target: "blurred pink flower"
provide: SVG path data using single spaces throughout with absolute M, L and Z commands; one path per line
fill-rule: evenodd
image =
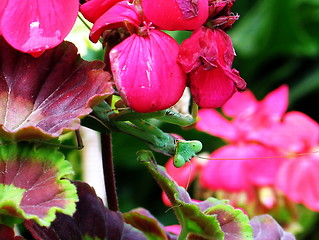
M 201 109 L 198 115 L 200 120 L 198 122 L 196 126 L 197 130 L 203 131 L 215 136 L 220 137 L 229 142 L 258 141 L 264 143 L 263 134 L 270 133 L 269 128 L 279 123 L 287 110 L 288 102 L 288 87 L 284 85 L 269 93 L 262 101 L 257 101 L 251 91 L 247 90 L 242 93 L 237 93 L 221 108 L 226 117 L 225 117 L 217 111 L 213 109 Z M 231 121 L 227 119 L 231 117 Z
M 210 154 L 210 158 L 243 159 L 241 160 L 219 160 L 209 161 L 206 166 L 202 168 L 200 175 L 200 182 L 202 186 L 214 190 L 221 189 L 227 191 L 242 191 L 251 192 L 252 187 L 271 186 L 281 191 L 287 198 L 296 203 L 301 203 L 313 210 L 319 211 L 319 187 L 318 182 L 319 156 L 315 153 L 319 142 L 319 124 L 304 113 L 294 111 L 286 113 L 288 102 L 288 88 L 284 85 L 270 93 L 262 101 L 257 101 L 250 91 L 237 94 L 222 107 L 223 113 L 228 117 L 233 119 L 228 120 L 215 110 L 209 109 L 200 109 L 199 114 L 200 120 L 196 126 L 197 129 L 222 138 L 229 143 Z
M 319 124 L 306 115 L 300 112 L 290 112 L 285 115 L 281 124 L 270 129 L 273 134 L 264 135 L 269 145 L 277 146 L 285 155 L 292 156 L 287 158 L 281 166 L 278 172 L 276 182 L 276 187 L 284 193 L 288 198 L 294 202 L 303 204 L 314 211 L 319 211 L 319 179 L 318 175 L 319 165 L 319 157 L 318 153 L 311 153 L 316 151 L 319 141 Z M 301 154 L 304 153 L 306 155 L 298 156 L 295 154 Z
M 223 160 L 209 160 L 205 166 L 202 169 L 199 175 L 199 180 L 202 187 L 213 190 L 224 190 L 230 192 L 237 192 L 244 191 L 249 193 L 254 191 L 254 187 L 272 186 L 275 182 L 278 170 L 282 162 L 282 158 L 270 158 L 274 156 L 280 156 L 280 154 L 277 150 L 261 144 L 255 143 L 244 143 L 238 144 L 229 144 L 220 148 L 212 153 L 209 157 L 213 159 L 225 159 Z
M 222 30 L 217 28 L 213 30 L 205 27 L 201 27 L 194 31 L 190 38 L 186 39 L 181 45 L 178 60 L 182 65 L 184 70 L 189 76 L 189 82 L 188 84 L 195 101 L 200 107 L 211 108 L 216 108 L 222 106 L 225 102 L 231 98 L 236 91 L 242 91 L 245 89 L 246 85 L 245 81 L 240 77 L 237 70 L 231 68 L 235 54 L 230 37 Z
M 70 31 L 74 24 L 77 17 L 79 6 L 79 0 L 70 0 L 66 1 L 62 0 L 23 1 L 17 0 L 2 0 L 0 3 L 0 33 L 11 46 L 22 52 L 25 52 L 37 56 L 41 55 L 43 51 L 54 47 L 61 43 Z
M 176 235 L 179 235 L 181 231 L 181 226 L 179 225 L 172 225 L 170 226 L 166 226 L 164 227 L 166 231 L 167 231 Z
M 222 138 L 229 143 L 210 154 L 210 158 L 217 159 L 230 159 L 228 160 L 213 160 L 208 162 L 201 172 L 200 177 L 200 183 L 205 187 L 214 190 L 222 189 L 228 191 L 252 191 L 254 187 L 270 186 L 274 184 L 278 170 L 282 163 L 283 158 L 270 158 L 274 156 L 281 156 L 282 152 L 275 146 L 266 144 L 263 133 L 267 132 L 274 134 L 270 129 L 279 124 L 287 108 L 288 98 L 288 90 L 287 86 L 282 86 L 269 94 L 261 101 L 257 101 L 253 94 L 248 90 L 242 93 L 238 93 L 222 107 L 224 114 L 233 119 L 229 120 L 214 109 L 201 109 L 199 112 L 199 120 L 196 126 L 197 129 Z M 230 160 L 232 159 L 243 159 L 241 160 Z

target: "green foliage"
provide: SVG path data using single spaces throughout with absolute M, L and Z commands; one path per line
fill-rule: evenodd
M 233 239 L 229 237 L 236 237 L 236 239 L 253 239 L 253 232 L 249 222 L 248 216 L 244 214 L 241 210 L 235 209 L 224 201 L 211 198 L 199 203 L 192 201 L 184 188 L 178 186 L 167 174 L 165 168 L 156 164 L 154 157 L 151 152 L 145 151 L 138 152 L 139 161 L 143 163 L 148 169 L 154 178 L 168 197 L 173 207 L 173 209 L 178 219 L 182 229 L 180 234 L 179 239 L 196 239 L 200 236 L 200 239 L 216 239 L 220 240 L 227 239 Z

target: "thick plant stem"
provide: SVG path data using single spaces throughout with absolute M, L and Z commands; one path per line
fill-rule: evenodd
M 112 151 L 112 141 L 111 134 L 101 133 L 101 138 L 102 154 L 103 164 L 104 178 L 108 208 L 113 211 L 117 211 L 119 210 L 118 205 L 118 200 L 116 190 L 115 180 L 114 169 Z

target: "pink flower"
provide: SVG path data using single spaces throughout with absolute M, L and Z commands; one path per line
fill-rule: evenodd
M 105 30 L 126 27 L 128 31 L 124 35 L 125 40 L 119 39 L 114 42 L 108 42 L 110 46 L 115 45 L 109 53 L 111 69 L 116 87 L 125 103 L 129 107 L 138 112 L 150 112 L 162 110 L 170 107 L 176 103 L 181 97 L 186 86 L 186 76 L 181 67 L 176 61 L 179 49 L 177 42 L 167 34 L 155 29 L 149 22 L 141 21 L 143 20 L 138 3 L 131 4 L 129 1 L 108 1 L 103 8 L 106 12 L 99 11 L 95 16 L 92 8 L 97 7 L 96 3 L 101 3 L 97 0 L 92 0 L 92 5 L 88 8 L 84 8 L 85 3 L 81 9 L 85 15 L 87 12 L 89 16 L 95 22 L 90 35 L 91 40 L 96 42 Z M 118 45 L 116 41 L 121 41 Z M 127 37 L 128 33 L 132 35 Z
M 113 48 L 110 53 L 111 68 L 116 86 L 126 104 L 134 110 L 138 112 L 150 112 L 162 110 L 172 106 L 177 102 L 182 95 L 186 85 L 186 76 L 182 69 L 178 64 L 176 60 L 179 47 L 176 41 L 168 35 L 158 30 L 153 29 L 145 36 L 134 34 Z
M 287 198 L 296 203 L 301 203 L 315 211 L 319 211 L 319 187 L 318 182 L 319 156 L 314 153 L 319 143 L 319 124 L 303 113 L 294 111 L 286 113 L 288 101 L 288 86 L 282 86 L 269 94 L 261 101 L 257 101 L 251 92 L 247 91 L 241 94 L 237 94 L 222 107 L 223 113 L 233 119 L 229 121 L 215 110 L 209 109 L 200 109 L 199 114 L 200 120 L 197 125 L 198 129 L 223 138 L 229 143 L 211 154 L 211 158 L 236 158 L 244 160 L 223 160 L 209 161 L 202 170 L 200 176 L 201 185 L 212 190 L 221 189 L 228 191 L 238 191 L 242 190 L 250 192 L 252 187 L 272 186 L 283 193 Z M 254 159 L 243 159 L 253 157 Z M 300 156 L 297 154 L 305 154 Z
M 240 77 L 238 71 L 231 68 L 234 57 L 234 51 L 230 37 L 223 31 L 217 28 L 212 30 L 206 27 L 202 27 L 194 31 L 194 32 L 189 39 L 187 39 L 182 43 L 178 57 L 178 60 L 181 64 L 185 72 L 189 74 L 189 86 L 195 101 L 200 107 L 211 108 L 216 108 L 222 106 L 225 102 L 231 98 L 236 91 L 241 91 L 245 89 L 246 85 L 245 81 Z
M 198 28 L 205 23 L 208 17 L 208 0 L 199 0 L 195 1 L 189 0 L 163 0 L 159 1 L 149 0 L 143 0 L 142 5 L 143 11 L 147 19 L 160 28 L 166 30 L 193 30 Z
M 106 12 L 113 6 L 117 3 L 123 0 L 90 0 L 88 1 L 82 5 L 81 5 L 80 9 L 81 13 L 85 16 L 85 18 L 91 22 L 95 22 L 96 21 Z
M 199 112 L 199 121 L 196 126 L 197 129 L 222 138 L 226 140 L 229 144 L 217 150 L 210 155 L 210 158 L 239 159 L 244 160 L 215 160 L 209 161 L 200 174 L 200 181 L 203 186 L 213 190 L 222 189 L 228 191 L 251 191 L 253 187 L 269 186 L 274 184 L 278 170 L 281 165 L 283 160 L 280 158 L 268 158 L 266 157 L 280 156 L 284 153 L 274 145 L 268 145 L 264 136 L 266 132 L 274 134 L 270 129 L 279 124 L 287 108 L 288 96 L 288 90 L 287 86 L 283 86 L 270 93 L 263 101 L 258 102 L 250 91 L 246 91 L 242 93 L 238 93 L 222 107 L 223 111 L 228 117 L 233 117 L 232 121 L 227 119 L 214 109 L 201 109 Z
M 20 51 L 32 54 L 34 56 L 39 56 L 43 51 L 54 47 L 61 43 L 70 31 L 74 24 L 78 13 L 79 5 L 79 0 L 70 0 L 66 1 L 62 0 L 23 1 L 17 0 L 2 0 L 0 4 L 0 32 L 8 43 L 15 48 Z
M 241 144 L 230 144 L 220 148 L 212 153 L 209 157 L 213 159 L 225 159 L 223 160 L 211 160 L 202 168 L 199 179 L 202 186 L 208 189 L 215 190 L 224 190 L 230 192 L 238 192 L 240 191 L 253 192 L 253 187 L 272 186 L 275 182 L 277 172 L 282 162 L 282 158 L 264 158 L 267 157 L 280 156 L 280 153 L 275 149 L 256 143 L 243 143 Z
M 173 225 L 169 226 L 165 226 L 165 230 L 176 235 L 179 235 L 181 231 L 181 226 L 179 225 Z
M 269 145 L 277 146 L 283 153 L 289 156 L 290 155 L 280 168 L 277 175 L 276 183 L 276 187 L 284 193 L 288 198 L 294 202 L 303 204 L 314 211 L 319 211 L 319 184 L 318 172 L 319 166 L 319 156 L 315 153 L 312 154 L 317 148 L 319 141 L 319 124 L 306 115 L 300 112 L 290 112 L 285 115 L 281 124 L 270 129 L 273 134 L 264 135 Z M 294 156 L 301 153 L 306 153 L 305 155 L 299 156 Z
M 257 101 L 253 94 L 248 90 L 242 93 L 236 93 L 222 108 L 224 114 L 233 120 L 229 120 L 214 109 L 201 109 L 199 112 L 200 121 L 197 123 L 196 128 L 201 131 L 204 131 L 210 134 L 224 139 L 229 142 L 258 141 L 267 144 L 267 143 L 263 136 L 265 134 L 270 133 L 269 128 L 279 123 L 284 115 L 288 105 L 288 87 L 284 85 L 268 94 L 262 101 Z
M 94 4 L 90 9 L 85 8 L 86 4 L 97 2 L 95 1 L 90 1 L 82 6 L 81 9 L 85 17 L 88 17 L 88 19 L 93 19 L 94 24 L 91 30 L 90 35 L 91 40 L 96 43 L 105 30 L 110 29 L 114 29 L 126 26 L 125 24 L 129 23 L 129 24 L 134 26 L 136 29 L 141 25 L 142 19 L 138 11 L 135 6 L 127 1 L 107 1 L 114 4 L 109 8 L 105 7 L 101 9 L 106 9 L 108 10 L 102 13 L 100 8 L 97 8 L 98 15 L 91 16 L 91 12 L 87 10 L 93 10 Z

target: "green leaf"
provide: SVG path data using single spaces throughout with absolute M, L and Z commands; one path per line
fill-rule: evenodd
M 164 167 L 157 165 L 151 152 L 147 151 L 138 151 L 139 161 L 141 162 L 146 166 L 165 193 L 169 199 L 171 203 L 182 228 L 181 234 L 179 239 L 202 239 L 229 239 L 244 240 L 253 239 L 253 232 L 247 216 L 240 209 L 235 209 L 224 201 L 211 198 L 199 203 L 192 200 L 184 188 L 178 186 L 170 177 L 166 172 Z
M 63 178 L 73 173 L 71 165 L 65 160 L 63 155 L 54 148 L 49 147 L 43 148 L 36 148 L 31 144 L 21 142 L 17 144 L 11 144 L 0 146 L 0 214 L 9 215 L 16 218 L 27 219 L 32 219 L 42 226 L 49 226 L 51 222 L 55 219 L 56 212 L 60 212 L 71 216 L 75 211 L 75 203 L 78 199 L 75 186 L 66 179 Z

